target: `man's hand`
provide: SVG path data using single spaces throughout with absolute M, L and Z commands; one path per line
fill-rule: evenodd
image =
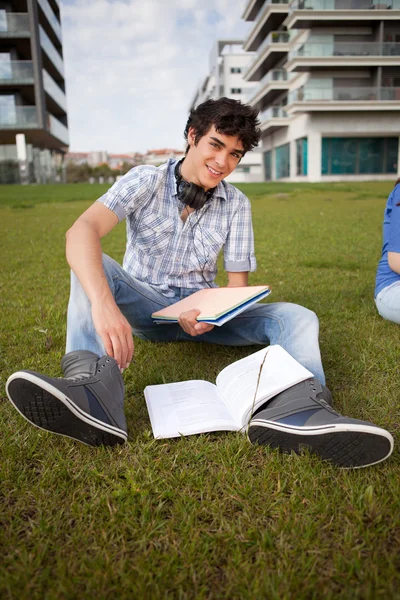
M 94 325 L 97 332 L 100 336 L 104 345 L 107 354 L 116 360 L 121 370 L 128 367 L 132 359 L 134 350 L 134 346 L 131 326 L 118 307 L 115 302 L 112 300 L 104 303 L 92 305 L 92 316 Z
M 198 322 L 196 318 L 200 313 L 201 311 L 197 309 L 192 309 L 192 310 L 181 313 L 178 320 L 179 324 L 186 333 L 194 337 L 205 333 L 212 330 L 214 327 L 214 325 L 206 323 Z

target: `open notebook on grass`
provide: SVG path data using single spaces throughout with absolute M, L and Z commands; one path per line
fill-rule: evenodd
M 204 322 L 220 326 L 242 312 L 248 307 L 269 295 L 270 291 L 269 286 L 248 286 L 244 287 L 227 287 L 207 288 L 197 291 L 180 301 L 152 314 L 152 319 L 157 323 L 176 323 L 181 313 L 194 309 L 197 309 L 201 311 L 197 318 L 198 321 Z
M 304 380 L 313 377 L 312 373 L 302 366 L 279 345 L 272 345 L 226 366 L 218 375 L 215 384 L 201 380 L 196 380 L 165 384 L 147 386 L 144 392 L 153 432 L 154 438 L 169 438 L 221 430 L 230 430 L 237 431 L 245 429 L 253 412 L 269 399 L 288 388 Z

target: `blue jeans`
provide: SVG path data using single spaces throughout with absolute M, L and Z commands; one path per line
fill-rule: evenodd
M 398 281 L 381 290 L 376 296 L 375 301 L 379 313 L 384 319 L 400 324 L 400 281 Z
M 299 305 L 288 303 L 256 304 L 220 327 L 214 327 L 211 331 L 195 337 L 186 334 L 178 324 L 154 324 L 151 318 L 151 314 L 193 293 L 193 289 L 175 288 L 175 298 L 167 298 L 147 284 L 134 279 L 115 261 L 103 254 L 103 268 L 116 303 L 132 327 L 133 335 L 145 340 L 157 342 L 181 341 L 204 342 L 223 345 L 236 346 L 279 344 L 324 384 L 325 380 L 318 343 L 319 325 L 317 316 L 311 311 Z M 105 354 L 104 346 L 93 325 L 91 313 L 91 305 L 77 277 L 71 272 L 71 291 L 68 311 L 66 352 L 85 349 L 93 352 L 100 356 Z

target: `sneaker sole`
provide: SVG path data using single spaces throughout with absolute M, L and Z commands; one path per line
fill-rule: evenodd
M 312 452 L 340 467 L 347 468 L 359 468 L 374 465 L 388 458 L 393 450 L 393 438 L 390 433 L 380 428 L 357 425 L 348 426 L 340 425 L 315 428 L 300 428 L 284 426 L 275 422 L 264 421 L 253 419 L 249 425 L 248 434 L 249 440 L 253 443 L 277 448 L 285 452 L 291 452 L 300 453 L 304 448 Z
M 30 373 L 18 372 L 9 377 L 6 386 L 6 392 L 10 401 L 21 415 L 30 423 L 41 429 L 77 440 L 91 446 L 123 444 L 127 438 L 126 432 L 96 419 L 82 410 L 69 398 L 54 386 Z

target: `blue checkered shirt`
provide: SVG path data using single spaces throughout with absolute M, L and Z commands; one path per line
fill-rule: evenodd
M 255 271 L 256 265 L 250 202 L 246 196 L 233 186 L 223 181 L 219 183 L 211 199 L 200 209 L 189 214 L 185 222 L 179 217 L 185 205 L 178 199 L 174 170 L 177 160 L 171 159 L 159 167 L 145 165 L 135 167 L 111 187 L 98 201 L 113 211 L 121 222 L 126 217 L 127 227 L 127 245 L 122 267 L 133 277 L 147 283 L 167 296 L 173 296 L 174 292 L 171 287 L 199 289 L 213 284 L 217 271 L 217 259 L 222 247 L 224 254 L 224 269 L 229 272 L 240 272 Z

